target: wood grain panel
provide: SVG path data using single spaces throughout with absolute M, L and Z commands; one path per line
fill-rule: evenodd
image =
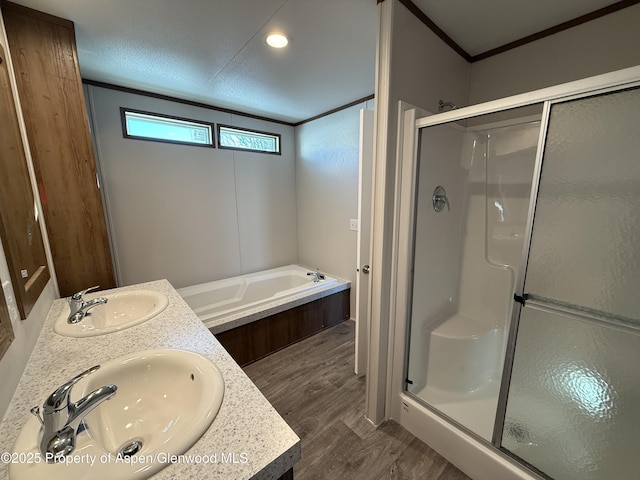
M 15 337 L 13 331 L 4 293 L 0 287 L 0 360 L 4 355 Z
M 349 318 L 350 298 L 350 289 L 331 295 L 230 330 L 217 334 L 216 337 L 238 364 L 244 366 L 312 335 L 329 326 L 335 325 Z
M 251 336 L 254 349 L 254 360 L 264 357 L 301 339 L 316 333 L 322 329 L 322 322 L 321 299 L 313 302 L 288 310 L 251 324 Z
M 278 479 L 280 480 L 293 480 L 294 478 L 293 472 L 293 468 L 289 470 Z
M 0 236 L 9 268 L 12 285 L 21 317 L 25 320 L 50 277 L 40 225 L 34 211 L 34 198 L 13 95 L 12 93 L 5 51 L 0 47 Z
M 2 7 L 9 45 L 11 51 L 37 180 L 39 187 L 57 277 L 61 295 L 65 296 L 93 285 L 109 288 L 115 286 L 111 257 L 101 196 L 97 183 L 95 163 L 77 58 L 73 26 L 71 22 L 44 14 L 3 0 Z
M 365 419 L 365 380 L 354 374 L 355 322 L 347 321 L 251 364 L 243 370 L 301 439 L 302 459 L 293 467 L 297 480 L 344 479 L 407 480 L 412 479 L 471 480 L 428 446 L 391 420 L 377 428 Z
M 252 342 L 251 331 L 251 327 L 248 325 L 244 325 L 215 335 L 216 337 L 236 362 L 240 365 L 245 365 L 250 363 L 255 360 L 255 355 Z
M 322 318 L 323 322 L 322 327 L 325 328 L 330 327 L 350 318 L 350 290 L 346 290 L 342 292 L 323 298 L 322 306 L 323 310 Z

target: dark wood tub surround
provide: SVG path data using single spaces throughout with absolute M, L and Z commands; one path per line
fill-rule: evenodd
M 293 472 L 293 468 L 292 468 L 280 477 L 278 480 L 293 480 L 294 478 Z
M 348 319 L 350 315 L 350 288 L 342 291 L 270 316 L 214 335 L 240 366 L 244 366 L 283 348 Z

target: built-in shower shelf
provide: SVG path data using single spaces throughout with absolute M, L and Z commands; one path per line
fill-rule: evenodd
M 500 353 L 503 336 L 503 329 L 494 324 L 479 320 L 460 313 L 456 313 L 431 332 L 428 355 L 427 385 L 436 389 L 460 393 L 468 392 L 478 389 L 496 377 L 499 371 Z
M 486 321 L 466 315 L 459 312 L 445 320 L 442 324 L 433 330 L 432 334 L 452 339 L 469 339 L 478 338 L 499 328 L 498 323 L 490 323 Z

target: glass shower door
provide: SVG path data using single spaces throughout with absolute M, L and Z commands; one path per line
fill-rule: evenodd
M 497 116 L 480 116 L 465 122 L 448 122 L 419 129 L 419 150 L 416 157 L 414 231 L 408 349 L 405 381 L 407 394 L 487 441 L 493 437 L 509 319 L 526 226 L 540 127 L 542 108 L 540 104 L 525 110 L 512 109 Z
M 522 460 L 547 477 L 565 480 L 638 479 L 636 458 L 640 449 L 640 231 L 640 90 L 635 88 L 556 103 L 551 106 L 526 272 L 518 330 L 501 440 L 501 448 Z

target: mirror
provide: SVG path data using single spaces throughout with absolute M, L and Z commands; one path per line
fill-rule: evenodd
M 12 91 L 5 52 L 0 44 L 0 206 L 0 234 L 19 311 L 22 319 L 27 317 L 50 277 L 39 220 L 39 212 L 36 205 L 31 184 Z M 4 341 L 7 330 L 3 319 L 0 330 L 0 346 Z M 10 320 L 8 326 L 11 331 Z

